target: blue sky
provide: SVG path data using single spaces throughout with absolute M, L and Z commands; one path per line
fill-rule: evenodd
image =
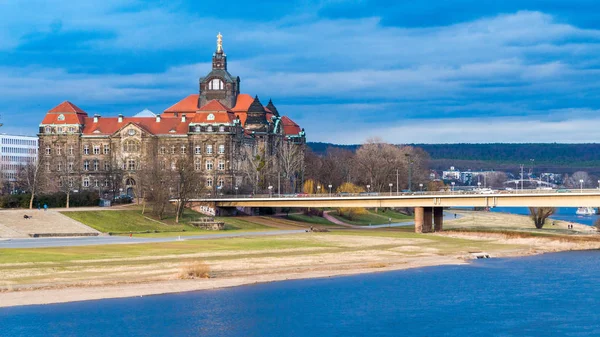
M 240 76 L 242 92 L 257 95 L 266 103 L 270 97 L 280 110 L 305 127 L 309 141 L 359 143 L 374 135 L 395 143 L 520 142 L 600 142 L 600 4 L 594 1 L 515 0 L 395 1 L 266 1 L 256 2 L 231 0 L 227 2 L 183 1 L 154 2 L 130 1 L 0 1 L 0 96 L 1 132 L 33 134 L 46 111 L 67 99 L 93 115 L 132 115 L 146 107 L 158 113 L 196 90 L 198 78 L 209 72 L 217 32 L 222 32 L 231 74 Z

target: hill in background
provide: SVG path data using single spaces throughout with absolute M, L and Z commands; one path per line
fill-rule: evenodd
M 488 144 L 408 144 L 424 149 L 431 156 L 431 168 L 437 170 L 443 170 L 453 166 L 462 170 L 493 170 L 517 171 L 521 163 L 528 169 L 532 167 L 535 172 L 571 173 L 580 170 L 596 175 L 600 175 L 600 144 L 595 143 L 583 144 L 535 143 L 525 144 L 492 143 Z M 309 142 L 308 145 L 315 153 L 324 154 L 329 147 L 341 148 L 354 151 L 361 145 L 341 145 L 326 143 L 319 143 Z

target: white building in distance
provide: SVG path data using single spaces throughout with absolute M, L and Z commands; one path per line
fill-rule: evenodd
M 38 138 L 37 136 L 26 136 L 14 135 L 0 134 L 0 171 L 2 175 L 2 180 L 5 181 L 12 182 L 16 181 L 20 168 L 30 163 L 35 163 L 37 160 Z

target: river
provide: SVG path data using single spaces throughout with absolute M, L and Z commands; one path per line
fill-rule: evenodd
M 552 219 L 578 223 L 593 226 L 595 221 L 600 217 L 599 215 L 594 215 L 582 216 L 575 213 L 578 208 L 566 207 L 557 208 L 556 213 L 550 217 Z M 513 214 L 529 215 L 529 211 L 527 207 L 496 207 L 491 209 L 491 211 L 496 212 L 510 213 Z
M 600 313 L 597 302 L 600 297 L 600 251 L 556 253 L 522 258 L 477 260 L 468 265 L 431 267 L 410 270 L 318 279 L 288 281 L 208 291 L 60 304 L 17 307 L 0 309 L 0 336 L 306 336 L 596 336 L 600 335 Z

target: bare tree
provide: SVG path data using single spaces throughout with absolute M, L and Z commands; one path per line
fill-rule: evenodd
M 292 142 L 284 140 L 278 149 L 276 161 L 277 165 L 277 175 L 282 178 L 283 186 L 283 193 L 289 193 L 298 189 L 298 180 L 301 179 L 300 175 L 303 168 L 303 158 L 302 153 L 304 150 L 304 144 L 295 144 Z
M 17 184 L 23 189 L 27 191 L 31 194 L 29 204 L 29 209 L 33 209 L 33 202 L 37 194 L 44 188 L 44 184 L 46 175 L 41 171 L 46 168 L 46 156 L 39 156 L 39 160 L 35 162 L 29 162 L 26 164 L 21 166 L 18 172 L 17 180 Z
M 583 171 L 575 171 L 571 176 L 566 179 L 564 183 L 566 187 L 573 188 L 577 188 L 590 186 L 592 184 L 592 180 L 587 172 Z
M 363 185 L 369 184 L 372 190 L 377 191 L 384 191 L 388 183 L 392 183 L 391 179 L 395 180 L 394 176 L 397 168 L 402 167 L 403 153 L 396 146 L 386 143 L 379 139 L 370 139 L 356 151 L 355 162 L 358 171 L 361 178 L 359 183 Z
M 547 218 L 554 214 L 556 210 L 556 208 L 552 207 L 529 207 L 530 216 L 534 223 L 536 228 L 539 229 L 543 228 L 544 225 Z
M 173 172 L 170 165 L 167 167 L 167 162 L 163 159 L 155 159 L 145 163 L 144 167 L 140 170 L 139 175 L 145 182 L 143 185 L 144 198 L 147 199 L 153 203 L 152 214 L 160 219 L 163 219 L 165 211 L 170 199 L 170 191 L 172 186 Z
M 195 169 L 194 160 L 191 155 L 184 155 L 176 160 L 175 165 L 174 179 L 176 186 L 176 191 L 175 191 L 177 199 L 176 222 L 179 223 L 180 218 L 183 214 L 184 207 L 192 196 L 200 194 L 204 188 L 205 185 L 204 180 L 199 172 Z

